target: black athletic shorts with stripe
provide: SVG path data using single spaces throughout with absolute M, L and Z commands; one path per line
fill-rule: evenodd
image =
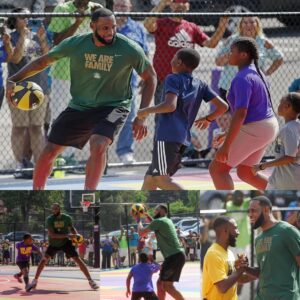
M 185 150 L 186 146 L 179 143 L 171 142 L 159 141 L 155 141 L 152 156 L 152 161 L 146 173 L 147 175 L 156 176 L 161 176 L 166 175 L 171 176 L 176 173 L 178 169 L 182 167 L 181 162 L 182 157 Z
M 68 107 L 57 118 L 52 125 L 51 131 L 48 138 L 48 141 L 55 144 L 65 146 L 71 146 L 79 149 L 83 148 L 93 134 L 96 134 L 107 137 L 113 141 L 115 137 L 122 127 L 126 120 L 129 113 L 129 111 L 122 107 L 109 107 L 95 108 L 84 111 L 81 111 Z

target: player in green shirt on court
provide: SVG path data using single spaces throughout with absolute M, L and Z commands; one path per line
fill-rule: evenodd
M 67 38 L 50 50 L 48 54 L 42 56 L 29 64 L 7 80 L 7 98 L 11 98 L 15 84 L 41 71 L 59 59 L 66 57 L 70 59 L 71 86 L 70 90 L 72 98 L 67 109 L 62 112 L 54 122 L 45 147 L 35 167 L 33 183 L 33 189 L 44 189 L 46 181 L 50 174 L 56 157 L 62 152 L 66 146 L 82 149 L 89 140 L 90 146 L 90 156 L 87 161 L 86 170 L 85 189 L 94 190 L 97 186 L 106 166 L 106 151 L 123 125 L 129 113 L 132 99 L 132 92 L 130 86 L 131 75 L 134 69 L 144 81 L 140 108 L 148 107 L 153 97 L 156 86 L 156 73 L 141 47 L 133 41 L 123 35 L 116 33 L 116 20 L 113 12 L 104 8 L 99 8 L 92 14 L 91 23 L 92 33 L 83 34 Z M 147 134 L 147 127 L 144 120 L 136 118 L 133 123 L 134 138 L 141 141 Z M 62 101 L 59 99 L 52 99 L 52 101 Z
M 52 205 L 52 212 L 53 214 L 48 217 L 46 221 L 48 231 L 49 241 L 49 245 L 46 251 L 44 256 L 41 260 L 38 266 L 35 277 L 32 282 L 26 286 L 26 291 L 30 292 L 29 291 L 37 286 L 39 276 L 51 258 L 55 256 L 58 251 L 63 251 L 66 255 L 67 258 L 72 258 L 78 265 L 88 280 L 90 285 L 92 289 L 97 290 L 99 287 L 96 282 L 92 279 L 88 270 L 86 266 L 79 256 L 76 250 L 74 245 L 72 243 L 71 239 L 79 236 L 73 224 L 72 218 L 68 214 L 61 213 L 60 206 L 57 202 Z
M 157 293 L 159 299 L 165 299 L 167 293 L 177 300 L 184 300 L 183 295 L 175 288 L 174 283 L 179 281 L 182 269 L 185 263 L 185 257 L 184 250 L 181 246 L 172 220 L 167 217 L 168 210 L 166 205 L 161 204 L 156 206 L 153 219 L 149 214 L 144 213 L 151 222 L 148 226 L 144 228 L 140 220 L 138 220 L 138 232 L 140 236 L 145 236 L 153 230 L 155 233 L 158 245 L 164 258 L 157 284 Z
M 251 200 L 249 208 L 249 216 L 251 225 L 255 229 L 260 227 L 262 231 L 255 240 L 255 249 L 258 268 L 246 268 L 246 272 L 257 277 L 259 281 L 256 300 L 300 300 L 300 234 L 298 229 L 294 226 L 286 222 L 276 220 L 272 214 L 272 205 L 270 200 L 264 196 L 257 196 Z

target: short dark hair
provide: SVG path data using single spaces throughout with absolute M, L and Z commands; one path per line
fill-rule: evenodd
M 159 208 L 164 210 L 166 214 L 167 212 L 168 214 L 168 210 L 167 205 L 163 204 L 158 205 Z
M 32 237 L 31 234 L 27 233 L 25 235 L 24 233 L 23 240 L 25 240 Z
M 95 10 L 92 14 L 91 18 L 92 22 L 94 22 L 98 20 L 99 18 L 104 17 L 109 17 L 113 15 L 114 15 L 113 11 L 110 10 L 106 8 L 99 8 Z
M 272 209 L 272 204 L 269 198 L 263 195 L 259 196 L 257 196 L 250 200 L 253 201 L 258 201 L 260 205 L 260 206 L 265 207 L 270 207 L 268 208 Z
M 190 48 L 183 48 L 177 51 L 177 58 L 181 60 L 184 64 L 187 67 L 192 70 L 196 69 L 198 66 L 200 62 L 200 56 L 198 52 L 194 49 Z
M 141 263 L 147 263 L 148 262 L 148 258 L 147 254 L 143 253 L 142 252 L 139 256 L 139 259 Z
M 10 17 L 9 16 L 6 23 L 8 28 L 12 30 L 16 29 L 16 27 L 17 17 L 13 16 Z M 10 12 L 15 13 L 20 13 L 29 11 L 29 9 L 20 7 L 18 7 L 14 9 Z
M 226 224 L 230 223 L 230 221 L 232 218 L 225 216 L 220 216 L 216 218 L 213 224 L 213 228 L 215 231 L 219 228 L 225 225 Z
M 292 108 L 295 113 L 300 114 L 300 93 L 294 92 L 292 92 L 287 94 L 286 98 L 289 102 L 291 104 Z

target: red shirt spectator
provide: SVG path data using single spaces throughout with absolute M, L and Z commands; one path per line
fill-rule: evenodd
M 159 80 L 163 81 L 166 76 L 172 72 L 171 66 L 170 62 L 177 51 L 181 48 L 194 48 L 196 44 L 202 46 L 205 40 L 210 38 L 195 24 L 182 19 L 179 23 L 170 18 L 162 18 L 156 20 L 157 30 L 153 33 L 155 37 L 156 50 L 154 55 L 153 64 L 156 71 Z

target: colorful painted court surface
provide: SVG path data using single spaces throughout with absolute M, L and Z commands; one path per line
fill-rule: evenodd
M 127 268 L 125 269 L 121 269 L 109 271 L 100 272 L 101 283 L 100 290 L 100 300 L 127 300 L 131 298 L 126 298 L 126 280 L 128 273 L 131 269 Z M 194 300 L 200 300 L 200 265 L 199 261 L 197 262 L 187 262 L 184 267 L 182 271 L 181 277 L 179 282 L 175 284 L 176 288 L 182 293 L 185 299 Z M 156 290 L 156 282 L 159 275 L 155 274 L 153 276 L 153 285 Z M 166 300 L 170 300 L 174 298 L 167 295 Z
M 35 300 L 83 300 L 99 300 L 99 290 L 96 291 L 91 289 L 87 281 L 84 276 L 78 268 L 63 267 L 59 268 L 46 267 L 43 272 L 38 282 L 37 288 L 27 293 L 24 288 L 24 283 L 20 283 L 12 276 L 19 271 L 17 266 L 0 266 L 0 300 L 9 300 L 20 299 L 20 297 L 25 297 Z M 99 286 L 99 270 L 90 270 L 92 278 L 97 281 Z M 30 272 L 30 278 L 32 279 L 35 273 L 36 267 L 31 267 Z
M 145 167 L 133 167 L 131 168 L 109 169 L 107 174 L 102 179 L 97 188 L 103 190 L 140 190 L 142 186 L 144 176 L 146 169 Z M 193 168 L 183 168 L 176 173 L 173 178 L 177 182 L 185 189 L 192 190 L 213 190 L 214 186 L 209 173 L 207 169 Z M 57 190 L 65 190 L 67 185 L 68 189 L 76 190 L 80 190 L 84 188 L 84 175 L 67 174 L 65 177 L 60 179 L 50 178 L 47 183 L 46 189 Z M 26 190 L 32 188 L 32 180 L 14 179 L 12 175 L 0 177 L 0 190 Z M 254 189 L 251 186 L 241 181 L 237 176 L 235 171 L 233 170 L 231 174 L 235 184 L 235 189 L 245 190 Z

